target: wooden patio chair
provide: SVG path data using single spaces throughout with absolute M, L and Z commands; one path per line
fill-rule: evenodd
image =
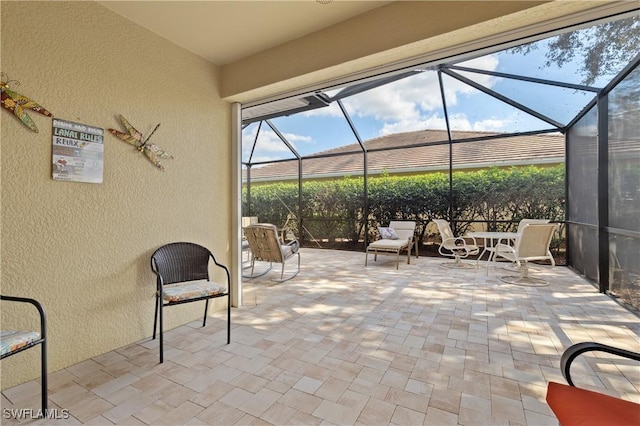
M 245 235 L 244 229 L 251 224 L 255 224 L 259 222 L 257 216 L 243 216 L 241 221 L 242 233 L 241 249 L 242 255 L 242 268 L 245 269 L 250 266 L 251 254 L 249 243 Z
M 299 242 L 295 240 L 285 243 L 280 239 L 276 225 L 265 223 L 251 224 L 245 228 L 245 235 L 249 244 L 252 256 L 251 259 L 251 274 L 244 278 L 253 278 L 264 275 L 272 269 L 273 262 L 282 264 L 280 280 L 275 280 L 281 282 L 286 281 L 296 276 L 300 270 L 300 263 Z M 286 278 L 284 276 L 285 269 L 285 265 L 292 257 L 297 257 L 297 270 Z M 255 274 L 255 261 L 268 262 L 269 266 L 265 271 Z

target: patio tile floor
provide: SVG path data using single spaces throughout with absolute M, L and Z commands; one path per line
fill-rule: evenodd
M 154 424 L 357 425 L 558 425 L 545 400 L 546 384 L 551 380 L 564 383 L 559 367 L 561 351 L 579 341 L 597 341 L 635 350 L 640 349 L 640 319 L 567 268 L 536 265 L 533 272 L 550 280 L 548 287 L 524 287 L 502 283 L 496 276 L 507 274 L 502 270 L 485 269 L 453 270 L 441 266 L 445 258 L 415 258 L 395 269 L 395 257 L 381 255 L 364 268 L 364 253 L 309 249 L 301 249 L 302 269 L 296 278 L 280 284 L 270 281 L 280 275 L 276 270 L 245 283 L 243 307 L 232 310 L 232 343 L 227 346 L 224 313 L 215 312 L 205 329 L 198 320 L 165 333 L 165 363 L 158 364 L 157 341 L 146 339 L 48 375 L 50 408 L 68 410 L 69 419 L 17 420 L 3 416 L 2 424 Z M 580 386 L 640 402 L 640 369 L 631 362 L 606 354 L 582 356 L 572 370 Z M 2 409 L 39 408 L 39 384 L 34 380 L 2 392 Z

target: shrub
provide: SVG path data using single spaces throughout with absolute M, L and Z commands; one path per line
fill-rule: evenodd
M 364 239 L 365 221 L 370 231 L 369 240 L 374 236 L 377 227 L 393 220 L 416 220 L 418 225 L 417 234 L 421 242 L 426 236 L 426 226 L 433 218 L 448 218 L 450 206 L 453 215 L 450 219 L 454 233 L 459 234 L 465 233 L 474 222 L 486 222 L 488 230 L 513 230 L 521 218 L 546 218 L 552 221 L 564 220 L 565 200 L 564 165 L 553 167 L 540 167 L 532 166 L 503 169 L 495 167 L 476 171 L 458 171 L 453 173 L 451 189 L 448 173 L 433 173 L 410 176 L 391 176 L 386 174 L 368 179 L 368 217 L 365 218 L 365 202 L 364 179 L 360 177 L 347 177 L 337 180 L 317 180 L 303 182 L 301 198 L 303 232 L 298 231 L 297 222 L 293 230 L 302 241 L 313 239 L 334 241 L 340 239 L 356 242 Z M 261 222 L 269 222 L 281 226 L 286 222 L 288 215 L 295 219 L 298 214 L 298 183 L 252 184 L 251 189 L 251 210 L 247 205 L 247 188 L 243 188 L 243 214 L 257 216 Z

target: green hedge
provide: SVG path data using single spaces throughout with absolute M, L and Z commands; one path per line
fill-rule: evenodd
M 489 230 L 512 230 L 521 218 L 545 218 L 555 221 L 564 221 L 565 202 L 564 165 L 552 167 L 515 167 L 507 169 L 493 168 L 476 171 L 461 171 L 453 173 L 453 210 L 452 227 L 455 234 L 465 233 L 474 222 L 486 222 Z M 269 222 L 282 226 L 287 220 L 288 215 L 293 219 L 294 233 L 305 242 L 312 238 L 332 241 L 337 238 L 356 241 L 364 239 L 364 180 L 360 177 L 346 177 L 339 180 L 315 181 L 303 181 L 302 200 L 302 212 L 304 232 L 298 232 L 296 219 L 298 207 L 298 183 L 255 184 L 251 185 L 251 210 L 247 205 L 247 189 L 243 188 L 243 215 L 257 216 L 261 222 Z M 395 219 L 414 220 L 418 222 L 418 234 L 421 242 L 426 235 L 426 226 L 433 218 L 447 218 L 449 213 L 449 173 L 431 173 L 426 175 L 404 176 L 384 175 L 368 179 L 369 226 L 370 238 L 375 237 L 376 227 Z

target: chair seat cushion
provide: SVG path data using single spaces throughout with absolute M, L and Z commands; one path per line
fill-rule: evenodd
M 381 239 L 369 244 L 368 249 L 385 250 L 399 250 L 403 248 L 408 246 L 409 244 L 408 240 L 401 240 L 403 239 L 395 240 L 385 239 Z
M 295 254 L 299 251 L 299 241 L 298 243 L 297 239 L 286 244 L 281 244 L 281 249 L 284 260 L 286 260 Z
M 212 296 L 227 293 L 227 288 L 226 287 L 207 280 L 198 280 L 171 284 L 163 286 L 163 300 L 170 302 L 176 302 L 198 298 Z
M 30 344 L 40 339 L 40 333 L 33 331 L 10 331 L 0 331 L 0 356 L 17 350 Z
M 299 244 L 297 240 L 296 240 L 286 244 L 281 244 L 281 246 L 282 252 L 285 257 L 285 258 L 298 252 L 299 250 Z
M 614 425 L 619 426 L 640 424 L 640 404 L 592 391 L 549 381 L 546 400 L 562 426 L 591 426 Z

